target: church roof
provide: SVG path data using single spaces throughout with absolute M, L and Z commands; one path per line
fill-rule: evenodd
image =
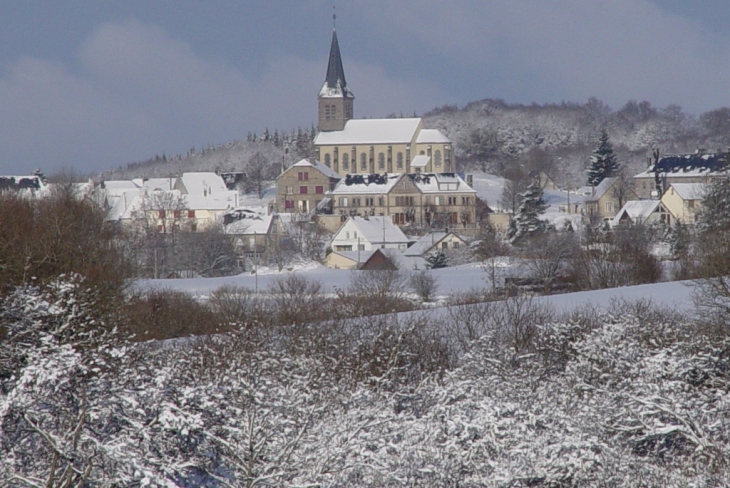
M 442 143 L 446 144 L 450 144 L 452 142 L 442 133 L 436 129 L 422 129 L 419 134 L 416 143 L 435 144 Z
M 420 118 L 396 118 L 392 119 L 356 119 L 348 120 L 342 131 L 319 132 L 314 141 L 314 145 L 381 144 L 410 144 L 419 128 L 421 122 Z
M 325 81 L 321 90 L 319 96 L 323 98 L 334 97 L 354 98 L 354 96 L 347 86 L 336 30 L 333 30 L 332 40 L 326 77 Z

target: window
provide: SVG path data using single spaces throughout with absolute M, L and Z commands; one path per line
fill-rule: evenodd
M 434 163 L 436 167 L 441 167 L 442 163 L 441 151 L 439 150 L 435 150 L 433 155 Z
M 358 250 L 363 251 L 365 250 L 365 245 L 363 244 L 358 244 Z
M 360 197 L 353 197 L 352 200 L 352 206 L 355 207 L 359 207 L 361 203 L 361 201 Z
M 392 214 L 392 217 L 394 224 L 399 225 L 404 225 L 405 223 L 405 214 L 403 213 L 395 213 L 397 214 Z
M 173 218 L 176 219 L 180 219 L 181 215 L 181 214 L 180 210 L 174 210 L 173 213 Z
M 197 230 L 197 225 L 196 223 L 192 223 L 190 227 L 191 231 L 192 232 L 196 232 Z
M 362 172 L 366 172 L 367 170 L 367 157 L 366 153 L 361 153 L 360 156 L 360 171 Z
M 378 198 L 378 205 L 382 207 L 383 206 L 385 206 L 385 197 L 381 196 L 379 197 Z
M 158 215 L 160 219 L 164 219 L 166 217 L 166 213 L 165 210 L 159 210 L 158 213 Z
M 346 239 L 350 239 L 350 232 L 348 231 L 345 232 L 345 237 Z
M 380 152 L 378 155 L 378 169 L 381 170 L 385 170 L 385 157 L 384 153 Z
M 349 206 L 348 205 L 348 201 L 347 197 L 344 197 L 340 198 L 340 206 L 345 207 Z
M 162 232 L 164 228 L 163 225 L 162 226 L 161 224 L 157 226 L 158 231 L 161 232 Z
M 349 171 L 349 155 L 348 153 L 344 153 L 342 156 L 342 167 L 344 171 Z
M 299 193 L 302 194 L 307 194 L 308 192 L 308 187 L 306 186 L 300 186 L 300 190 Z
M 470 203 L 470 198 L 468 197 L 462 197 L 462 205 L 469 205 Z
M 607 202 L 606 202 L 605 206 L 607 214 L 608 213 L 612 213 L 614 210 L 614 202 L 609 202 L 611 201 Z
M 294 201 L 292 200 L 286 200 L 285 203 L 285 209 L 293 209 L 294 207 Z
M 195 218 L 195 210 L 188 210 L 187 213 L 188 218 Z
M 365 200 L 365 206 L 371 207 L 374 206 L 374 198 L 370 197 L 366 197 Z
M 330 167 L 331 165 L 331 156 L 328 152 L 328 154 L 325 154 L 325 161 L 324 161 L 326 166 Z
M 414 206 L 414 197 L 412 196 L 397 196 L 396 199 L 396 206 Z
M 354 231 L 353 234 L 353 238 L 356 239 L 358 238 L 357 231 Z
M 442 242 L 442 249 L 448 249 L 448 242 Z
M 331 105 L 330 110 L 330 114 L 332 119 L 336 118 L 337 114 L 337 110 L 336 105 Z
M 308 181 L 308 172 L 299 172 L 298 175 L 298 180 L 301 181 Z
M 419 153 L 419 155 L 425 155 L 425 151 L 423 150 L 422 149 Z
M 323 188 L 323 186 L 316 186 L 315 189 L 315 193 L 319 194 L 323 194 L 324 193 Z
M 448 205 L 456 205 L 457 199 L 455 196 L 449 196 L 448 199 Z
M 330 116 L 330 107 L 331 106 L 327 105 L 325 107 L 325 117 L 328 121 L 331 117 Z
M 687 203 L 688 208 L 689 208 L 693 209 L 695 206 L 695 201 L 693 200 L 688 200 Z
M 460 245 L 461 244 L 457 241 L 454 241 L 452 245 L 453 249 L 459 249 Z
M 434 199 L 434 204 L 438 206 L 439 205 L 443 205 L 443 197 L 441 196 L 435 196 Z
M 287 186 L 286 189 L 286 193 L 289 194 L 293 194 L 293 187 L 291 186 Z
M 403 163 L 404 161 L 403 154 L 402 152 L 398 152 L 396 158 L 396 165 L 397 169 L 402 170 L 403 168 Z

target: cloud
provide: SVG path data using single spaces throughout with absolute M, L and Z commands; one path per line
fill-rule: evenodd
M 727 89 L 730 75 L 726 67 L 730 61 L 730 39 L 687 19 L 668 13 L 647 0 L 555 0 L 548 2 L 517 0 L 486 2 L 477 0 L 457 2 L 413 0 L 395 3 L 383 0 L 376 4 L 370 0 L 358 4 L 363 15 L 380 36 L 397 29 L 401 36 L 416 39 L 433 58 L 448 57 L 464 70 L 478 73 L 473 83 L 456 77 L 458 87 L 475 97 L 480 87 L 494 96 L 515 96 L 524 101 L 584 100 L 595 95 L 613 104 L 621 104 L 630 99 L 647 99 L 659 105 L 678 103 L 694 111 L 704 111 L 730 102 L 730 93 Z M 484 80 L 492 82 L 494 86 L 484 86 Z
M 316 95 L 324 78 L 327 53 L 316 53 L 309 59 L 278 53 L 269 59 L 263 73 L 248 75 L 223 61 L 201 58 L 187 43 L 172 37 L 159 27 L 131 19 L 122 22 L 101 24 L 79 48 L 77 70 L 42 59 L 24 58 L 11 65 L 0 78 L 0 102 L 4 116 L 0 124 L 0 168 L 3 173 L 29 171 L 34 167 L 51 168 L 71 166 L 84 171 L 101 170 L 161 153 L 183 152 L 191 146 L 222 143 L 245 137 L 248 131 L 260 131 L 265 127 L 288 130 L 316 122 Z M 437 99 L 436 89 L 424 82 L 390 78 L 380 66 L 347 61 L 346 70 L 356 80 L 357 113 L 380 116 L 395 110 L 421 108 L 424 100 Z

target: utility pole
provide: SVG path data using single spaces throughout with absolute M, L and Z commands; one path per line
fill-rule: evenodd
M 257 242 L 256 238 L 257 236 L 256 231 L 254 231 L 254 239 L 255 267 L 255 294 L 258 294 L 258 261 Z

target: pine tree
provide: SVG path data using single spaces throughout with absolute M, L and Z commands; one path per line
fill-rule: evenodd
M 591 165 L 588 171 L 588 185 L 592 186 L 596 186 L 602 182 L 605 178 L 619 175 L 620 166 L 615 155 L 606 130 L 602 129 L 598 144 L 591 157 Z
M 442 250 L 438 250 L 430 254 L 426 259 L 426 265 L 427 269 L 435 269 L 447 267 L 448 264 L 446 255 L 444 254 Z
M 521 194 L 521 204 L 516 214 L 510 223 L 510 227 L 508 231 L 508 237 L 513 244 L 517 244 L 525 238 L 531 236 L 544 232 L 547 228 L 547 222 L 538 217 L 545 213 L 547 206 L 543 199 L 543 190 L 538 180 L 534 180 L 528 187 L 526 191 Z

